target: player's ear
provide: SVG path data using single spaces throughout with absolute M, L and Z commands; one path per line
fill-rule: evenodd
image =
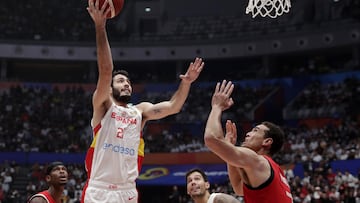
M 205 188 L 208 189 L 210 188 L 210 183 L 209 182 L 205 182 Z
M 46 175 L 45 178 L 46 182 L 49 182 L 51 180 L 51 176 L 50 175 Z
M 273 139 L 271 138 L 265 138 L 263 142 L 264 147 L 265 146 L 269 146 L 273 143 Z

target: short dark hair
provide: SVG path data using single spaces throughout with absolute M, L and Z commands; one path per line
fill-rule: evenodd
M 112 77 L 117 76 L 115 75 L 121 74 L 129 78 L 129 73 L 125 70 L 121 69 L 119 70 L 113 70 Z
M 206 183 L 207 182 L 210 180 L 208 180 L 208 176 L 206 175 L 204 171 L 198 168 L 193 168 L 195 169 L 192 169 L 186 173 L 185 178 L 185 182 L 187 182 L 187 179 L 189 175 L 195 172 L 196 172 L 200 173 Z
M 113 70 L 112 74 L 112 78 L 113 78 L 117 75 L 120 74 L 126 76 L 130 81 L 129 73 L 125 70 L 121 69 L 119 70 Z M 112 79 L 111 86 L 113 86 L 113 81 Z
M 273 142 L 270 148 L 269 154 L 272 155 L 273 155 L 281 150 L 284 142 L 285 136 L 284 131 L 277 125 L 273 123 L 268 121 L 265 121 L 261 123 L 270 129 L 267 131 L 265 131 L 265 138 L 272 138 L 273 140 Z
M 56 161 L 51 163 L 47 166 L 46 171 L 46 175 L 49 175 L 53 169 L 57 166 L 62 165 L 64 165 L 64 163 L 59 161 Z

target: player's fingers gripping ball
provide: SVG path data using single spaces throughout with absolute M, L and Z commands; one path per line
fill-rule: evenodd
M 99 0 L 99 8 L 101 8 L 105 1 L 109 2 L 108 3 L 108 6 L 106 7 L 110 7 L 110 11 L 107 16 L 107 18 L 113 18 L 119 14 L 122 9 L 124 5 L 124 0 L 103 0 Z

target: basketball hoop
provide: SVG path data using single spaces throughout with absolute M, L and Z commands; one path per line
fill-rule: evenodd
M 263 17 L 269 16 L 271 18 L 276 18 L 284 13 L 288 13 L 290 10 L 291 4 L 290 0 L 249 0 L 248 6 L 247 6 L 246 10 L 246 14 L 252 13 L 251 14 L 254 19 L 257 15 L 259 15 Z

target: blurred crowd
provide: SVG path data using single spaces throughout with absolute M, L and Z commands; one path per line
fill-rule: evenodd
M 171 41 L 173 42 L 189 40 L 203 40 L 244 38 L 244 36 L 251 36 L 272 33 L 279 33 L 292 29 L 295 25 L 295 30 L 307 24 L 318 24 L 322 23 L 326 26 L 326 22 L 342 19 L 358 19 L 360 16 L 360 10 L 359 1 L 355 0 L 326 1 L 318 0 L 292 0 L 293 8 L 291 12 L 280 19 L 272 19 L 272 21 L 264 19 L 256 21 L 247 16 L 245 18 L 245 12 L 235 14 L 231 13 L 226 16 L 179 16 L 176 18 L 170 18 L 171 13 L 165 10 L 160 14 L 154 14 L 158 20 L 159 28 L 154 28 L 147 31 L 142 29 L 140 17 L 131 16 L 131 13 L 140 12 L 135 10 L 134 2 L 126 2 L 128 6 L 122 20 L 114 20 L 108 22 L 109 37 L 115 41 L 130 42 L 158 42 Z M 0 40 L 18 40 L 71 42 L 86 42 L 93 41 L 94 37 L 93 27 L 86 11 L 87 1 L 69 1 L 65 2 L 41 0 L 29 0 L 25 2 L 18 0 L 5 1 L 0 9 L 0 16 L 3 22 L 8 22 L 0 24 Z M 148 27 L 156 27 L 156 24 Z
M 347 203 L 360 201 L 359 180 L 360 174 L 352 174 L 347 171 L 333 171 L 330 165 L 331 161 L 360 159 L 360 136 L 359 119 L 348 111 L 355 111 L 352 97 L 360 94 L 359 78 L 345 79 L 342 84 L 328 84 L 325 89 L 305 88 L 298 98 L 305 105 L 298 105 L 296 98 L 293 104 L 294 109 L 308 108 L 307 103 L 319 100 L 319 94 L 305 93 L 309 91 L 319 92 L 324 95 L 333 95 L 326 100 L 327 105 L 341 106 L 351 108 L 344 112 L 339 114 L 341 122 L 332 122 L 319 126 L 309 126 L 305 124 L 294 126 L 283 126 L 287 136 L 282 152 L 273 158 L 282 165 L 302 163 L 304 170 L 304 177 L 295 176 L 291 168 L 286 169 L 286 174 L 293 191 L 294 202 L 304 203 L 321 202 Z M 91 141 L 91 129 L 89 123 L 91 116 L 90 93 L 79 87 L 70 86 L 61 92 L 58 88 L 48 89 L 40 85 L 27 85 L 21 86 L 14 86 L 1 92 L 0 107 L 1 112 L 0 119 L 0 151 L 29 152 L 43 152 L 74 153 L 85 152 Z M 181 114 L 148 125 L 178 125 L 184 126 L 181 130 L 173 131 L 169 128 L 158 131 L 154 135 L 148 126 L 145 130 L 146 153 L 161 152 L 188 152 L 209 151 L 204 145 L 201 135 L 193 134 L 186 126 L 199 127 L 199 123 L 205 122 L 206 114 L 209 110 L 209 102 L 213 87 L 204 87 L 204 89 L 195 88 Z M 1 164 L 1 183 L 0 198 L 4 202 L 23 202 L 21 191 L 12 188 L 12 183 L 17 174 L 23 172 L 26 167 L 32 169 L 27 171 L 28 182 L 26 188 L 26 196 L 45 188 L 44 175 L 44 165 L 35 164 L 31 166 L 18 166 L 15 162 Z M 238 98 L 242 98 L 236 108 L 227 113 L 226 117 L 240 121 L 246 121 L 246 115 L 239 112 L 247 112 L 255 106 L 277 87 L 264 84 L 264 87 L 250 88 L 242 88 L 241 95 L 234 95 Z M 69 165 L 70 179 L 66 192 L 66 202 L 78 202 L 80 192 L 86 178 L 83 165 Z M 153 92 L 143 95 L 139 100 L 161 100 L 166 94 Z M 213 190 L 233 193 L 228 183 L 224 185 L 213 185 Z M 190 202 L 185 192 L 180 195 L 177 202 Z M 342 87 L 340 95 L 337 89 L 332 86 Z M 316 81 L 312 86 L 318 87 Z M 243 137 L 239 136 L 239 144 Z M 197 112 L 204 112 L 202 116 Z
M 24 88 L 19 86 L 15 86 L 1 93 L 0 107 L 2 112 L 0 119 L 2 123 L 0 127 L 0 151 L 44 152 L 59 152 L 63 153 L 72 152 L 83 152 L 87 147 L 90 141 L 91 131 L 89 124 L 89 120 L 91 117 L 91 111 L 90 98 L 83 89 L 74 88 L 70 88 L 62 92 L 56 89 L 50 91 L 43 88 Z
M 360 203 L 360 168 L 358 174 L 352 174 L 347 171 L 333 171 L 328 162 L 324 161 L 317 165 L 313 160 L 314 166 L 305 170 L 303 177 L 295 176 L 293 171 L 289 169 L 284 170 L 287 178 L 292 189 L 294 203 Z M 25 202 L 27 198 L 40 190 L 48 189 L 44 178 L 46 165 L 42 165 L 36 163 L 31 166 L 20 166 L 15 163 L 6 163 L 0 165 L 1 172 L 0 181 L 0 202 L 7 203 L 16 203 Z M 69 180 L 64 193 L 63 203 L 80 203 L 81 192 L 86 180 L 86 175 L 82 164 L 69 164 L 67 166 L 69 173 Z M 185 181 L 184 185 L 170 186 L 164 189 L 162 185 L 163 193 L 155 193 L 160 189 L 156 186 L 151 186 L 153 191 L 151 198 L 161 200 L 161 202 L 176 203 L 191 203 L 191 199 L 186 192 Z M 211 192 L 222 192 L 231 194 L 243 202 L 242 197 L 235 195 L 229 181 L 226 181 L 222 184 L 211 184 Z M 26 169 L 25 175 L 27 178 L 26 186 L 23 192 L 13 186 L 13 179 L 20 174 L 22 169 Z M 142 197 L 143 190 L 139 188 L 140 197 Z M 146 199 L 151 197 L 143 197 Z
M 31 196 L 38 192 L 49 188 L 45 180 L 46 169 L 47 165 L 44 165 L 36 163 L 30 166 L 26 165 L 19 165 L 14 162 L 6 162 L 0 165 L 1 173 L 0 179 L 2 183 L 0 186 L 0 202 L 5 203 L 21 203 L 25 202 Z M 83 164 L 69 164 L 67 166 L 69 174 L 68 182 L 64 193 L 63 202 L 66 203 L 80 203 L 82 189 L 86 180 L 86 175 Z M 18 176 L 22 176 L 26 178 L 21 187 L 15 187 L 13 179 Z
M 286 167 L 284 171 L 292 189 L 294 203 L 360 203 L 360 167 L 357 173 L 333 170 L 330 163 L 334 161 L 360 159 L 360 113 L 358 105 L 360 101 L 360 78 L 348 78 L 343 81 L 335 83 L 322 83 L 313 80 L 286 106 L 285 117 L 290 119 L 323 118 L 333 118 L 332 122 L 317 126 L 310 126 L 305 124 L 283 125 L 287 136 L 283 150 L 273 158 L 283 165 L 303 164 L 304 176 L 297 176 L 291 167 Z M 30 152 L 84 153 L 90 144 L 92 133 L 90 125 L 91 113 L 91 93 L 77 85 L 70 85 L 64 90 L 50 88 L 46 85 L 20 83 L 9 88 L 0 89 L 0 152 Z M 85 9 L 87 1 L 61 1 L 31 0 L 27 1 L 14 0 L 2 2 L 0 17 L 4 23 L 0 24 L 0 40 L 10 40 L 92 42 L 95 38 L 92 24 Z M 166 152 L 195 152 L 208 151 L 203 142 L 202 134 L 197 132 L 202 128 L 210 110 L 210 101 L 214 86 L 210 84 L 199 88 L 193 88 L 181 113 L 156 122 L 149 122 L 144 131 L 145 153 Z M 172 30 L 159 29 L 157 33 L 144 34 L 134 33 L 125 21 L 108 21 L 108 35 L 115 41 L 174 41 L 190 39 L 211 39 L 242 38 L 244 33 L 251 35 L 267 32 L 265 22 L 253 22 L 253 27 L 249 26 L 248 21 L 240 16 L 230 16 L 220 17 L 207 17 L 204 25 L 204 16 L 175 18 Z M 31 165 L 20 165 L 10 160 L 0 164 L 0 203 L 16 203 L 25 202 L 30 195 L 47 188 L 44 178 L 46 165 L 35 163 Z M 309 9 L 307 14 L 290 13 L 283 22 L 279 19 L 273 24 L 267 24 L 269 29 L 292 28 L 304 23 L 318 23 L 347 18 L 358 20 L 360 16 L 360 1 L 352 0 L 327 1 L 321 0 L 293 0 L 294 5 L 320 9 L 316 11 Z M 283 65 L 280 59 L 275 69 L 266 70 L 266 77 L 301 76 L 359 69 L 358 59 L 339 61 L 337 57 L 331 64 L 331 56 L 295 61 L 291 64 L 292 59 L 284 59 Z M 234 92 L 235 106 L 225 113 L 224 117 L 240 122 L 252 122 L 252 116 L 248 114 L 280 86 L 265 84 L 259 87 L 246 87 L 238 85 L 235 81 L 237 91 Z M 65 191 L 64 203 L 78 203 L 86 178 L 83 164 L 68 164 L 69 181 Z M 190 203 L 191 201 L 184 189 L 185 185 L 171 186 L 167 188 L 168 194 L 160 194 L 156 191 L 152 194 L 170 203 Z M 135 97 L 134 103 L 145 100 L 154 102 L 168 99 L 172 92 L 143 92 Z M 246 75 L 247 66 L 234 68 L 222 63 L 224 67 L 222 77 L 243 79 Z M 223 192 L 235 195 L 229 182 L 222 184 L 211 184 L 211 192 Z M 164 81 L 156 71 L 149 68 L 148 74 L 135 74 L 135 79 L 142 82 L 147 75 L 153 81 Z M 202 76 L 203 81 L 213 81 L 218 73 L 218 68 L 208 68 L 208 75 Z M 248 76 L 257 77 L 259 62 L 257 61 L 250 65 Z M 20 177 L 24 178 L 23 187 L 18 187 L 14 181 Z M 161 70 L 162 77 L 169 77 Z M 243 136 L 239 136 L 238 144 L 242 141 Z M 206 28 L 196 26 L 202 23 Z M 169 25 L 171 19 L 165 19 Z

